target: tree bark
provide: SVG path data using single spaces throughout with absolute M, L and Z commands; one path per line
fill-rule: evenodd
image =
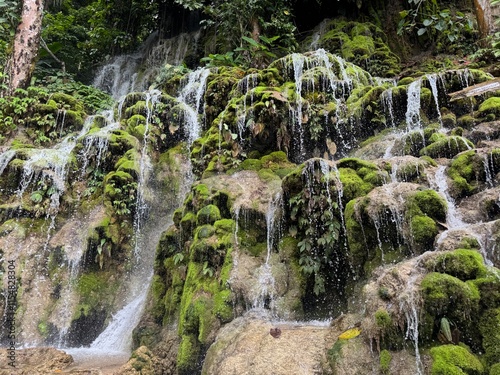
M 21 21 L 17 28 L 13 44 L 12 53 L 7 63 L 8 89 L 8 94 L 12 94 L 17 88 L 24 88 L 29 85 L 35 65 L 40 43 L 42 24 L 44 0 L 23 0 L 21 16 Z
M 482 43 L 485 43 L 486 37 L 492 33 L 494 29 L 494 25 L 491 11 L 491 7 L 490 0 L 474 0 L 474 4 L 480 37 Z

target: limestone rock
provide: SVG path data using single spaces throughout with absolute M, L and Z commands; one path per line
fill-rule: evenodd
M 324 374 L 326 359 L 326 349 L 332 345 L 332 340 L 329 327 L 290 323 L 274 323 L 255 313 L 249 313 L 244 316 L 236 319 L 221 329 L 214 344 L 209 348 L 202 371 L 202 375 L 257 375 Z M 281 335 L 275 338 L 269 333 L 271 328 L 281 330 Z
M 8 354 L 6 349 L 0 349 L 0 375 L 41 375 L 61 372 L 69 367 L 73 362 L 73 358 L 64 352 L 53 348 L 28 348 L 30 349 L 15 350 L 15 363 L 16 367 L 14 371 L 12 367 L 8 366 L 6 359 Z

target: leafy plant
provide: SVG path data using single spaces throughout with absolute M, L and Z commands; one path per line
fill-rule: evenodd
M 103 237 L 100 241 L 99 245 L 97 247 L 96 263 L 98 260 L 100 269 L 104 268 L 103 267 L 104 261 L 104 247 L 106 244 L 106 239 L 104 238 Z
M 459 43 L 461 47 L 468 47 L 466 42 L 475 32 L 472 20 L 463 13 L 458 11 L 453 12 L 448 9 L 440 9 L 436 0 L 407 0 L 411 8 L 400 12 L 400 21 L 398 25 L 398 35 L 406 34 L 412 36 L 416 35 L 419 40 L 425 43 L 436 43 L 438 48 L 446 52 L 453 52 L 448 50 L 453 49 L 453 44 Z
M 181 264 L 184 259 L 184 254 L 182 253 L 176 253 L 173 257 L 174 265 L 178 265 L 180 262 Z
M 20 2 L 13 0 L 0 0 L 0 71 L 3 71 L 3 67 L 5 63 L 7 56 L 7 51 L 9 44 L 9 42 L 13 37 L 15 33 L 15 30 L 19 21 L 20 9 Z M 2 77 L 0 75 L 0 83 Z M 1 87 L 0 91 L 3 91 Z
M 212 277 L 214 274 L 214 270 L 208 265 L 208 261 L 205 261 L 203 265 L 203 267 L 202 272 L 204 276 L 207 276 Z
M 298 243 L 300 269 L 305 276 L 314 278 L 313 290 L 316 295 L 324 293 L 326 283 L 338 283 L 342 277 L 345 255 L 339 243 L 341 223 L 336 214 L 338 207 L 338 203 L 331 198 L 336 195 L 335 184 L 328 182 L 328 177 L 317 169 L 308 167 L 302 175 L 304 186 L 302 190 L 289 198 L 290 222 L 289 235 L 301 239 Z M 330 275 L 335 275 L 334 280 Z

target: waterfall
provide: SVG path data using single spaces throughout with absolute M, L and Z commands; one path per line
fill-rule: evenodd
M 46 247 L 50 238 L 50 234 L 54 226 L 54 220 L 59 210 L 60 198 L 65 191 L 67 168 L 72 152 L 76 145 L 77 140 L 83 137 L 88 131 L 92 123 L 92 118 L 88 118 L 85 122 L 83 127 L 78 135 L 70 135 L 63 139 L 63 141 L 50 149 L 33 149 L 29 158 L 23 165 L 23 173 L 20 184 L 17 191 L 18 198 L 21 199 L 25 191 L 32 182 L 37 183 L 47 178 L 52 182 L 51 188 L 47 189 L 47 193 L 50 194 L 50 205 L 47 214 L 47 218 L 51 218 L 51 223 L 48 231 Z
M 99 167 L 102 159 L 106 152 L 108 148 L 109 142 L 109 137 L 110 133 L 114 130 L 119 129 L 120 124 L 117 122 L 113 122 L 94 132 L 93 132 L 85 137 L 83 143 L 84 147 L 81 151 L 78 156 L 82 163 L 82 176 L 84 175 L 92 154 L 93 149 L 96 149 L 96 153 L 95 157 L 96 161 L 95 169 L 97 170 Z
M 282 201 L 281 194 L 278 194 L 270 200 L 266 214 L 266 238 L 267 250 L 265 262 L 257 271 L 257 275 L 258 281 L 257 286 L 257 290 L 254 295 L 253 308 L 260 309 L 270 309 L 274 313 L 275 306 L 274 301 L 276 293 L 276 282 L 272 271 L 272 267 L 270 263 L 274 242 L 273 243 L 274 236 L 276 216 Z
M 435 173 L 434 179 L 431 180 L 431 187 L 438 191 L 445 199 L 447 203 L 447 213 L 446 217 L 448 229 L 454 229 L 461 228 L 466 226 L 457 210 L 455 202 L 453 198 L 449 195 L 447 179 L 445 172 L 447 167 L 443 166 L 439 166 Z
M 141 52 L 135 54 L 117 56 L 109 63 L 102 67 L 94 79 L 93 86 L 111 94 L 113 99 L 117 100 L 131 91 L 141 90 L 136 84 L 137 78 L 137 72 L 142 56 Z
M 5 169 L 10 162 L 14 157 L 16 153 L 15 150 L 12 150 L 10 149 L 6 151 L 1 153 L 0 156 L 0 175 L 2 175 Z
M 404 293 L 398 297 L 400 306 L 399 307 L 404 314 L 406 319 L 406 332 L 405 337 L 413 342 L 415 353 L 415 359 L 417 370 L 417 375 L 423 375 L 423 365 L 421 359 L 419 347 L 419 309 L 417 303 L 417 296 L 415 296 L 415 289 L 414 285 L 416 281 L 416 276 L 410 276 L 406 285 Z
M 202 101 L 206 86 L 206 82 L 211 70 L 204 68 L 200 68 L 188 74 L 178 95 L 177 100 L 182 104 L 182 108 L 184 112 L 184 126 L 186 127 L 187 139 L 189 146 L 201 135 L 202 125 L 199 118 L 201 113 L 204 120 L 204 106 Z
M 303 119 L 302 106 L 303 106 L 302 89 L 302 78 L 305 60 L 304 56 L 301 54 L 295 53 L 291 55 L 291 56 L 295 86 L 296 100 L 295 110 L 293 114 L 295 118 L 294 125 L 298 132 L 298 147 L 300 158 L 301 159 L 305 156 L 304 145 L 304 140 L 302 123 Z
M 141 253 L 140 255 L 139 240 L 142 235 L 142 229 L 147 213 L 148 206 L 145 200 L 145 188 L 147 184 L 147 180 L 152 167 L 149 155 L 148 145 L 149 129 L 151 121 L 156 105 L 158 104 L 161 92 L 157 90 L 147 91 L 145 95 L 146 121 L 143 137 L 143 144 L 139 159 L 139 169 L 135 207 L 136 211 L 134 217 L 134 231 L 135 235 L 134 248 L 134 254 L 136 258 L 140 259 Z
M 437 81 L 438 75 L 434 74 L 428 74 L 430 75 L 426 75 L 426 77 L 431 87 L 431 89 L 435 103 L 439 121 L 441 127 L 443 126 L 441 113 L 440 110 L 438 92 Z
M 415 130 L 421 130 L 420 105 L 421 81 L 420 79 L 413 81 L 408 87 L 407 92 L 407 107 L 406 116 L 407 128 L 408 132 Z
M 390 127 L 394 127 L 396 126 L 394 118 L 393 93 L 392 87 L 383 93 L 381 97 L 384 110 L 388 114 L 390 121 Z M 386 126 L 387 128 L 387 124 L 386 122 Z
M 239 139 L 243 141 L 244 138 L 243 133 L 247 125 L 247 116 L 251 116 L 253 115 L 246 113 L 250 110 L 247 110 L 247 97 L 250 96 L 250 108 L 252 108 L 254 100 L 254 96 L 253 89 L 257 86 L 258 82 L 258 74 L 251 74 L 244 77 L 237 85 L 238 89 L 243 95 L 243 107 L 242 111 L 238 115 L 238 119 L 237 123 L 238 127 L 238 133 Z

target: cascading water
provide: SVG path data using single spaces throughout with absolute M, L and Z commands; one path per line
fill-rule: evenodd
M 51 219 L 47 235 L 46 247 L 50 238 L 50 234 L 54 226 L 55 218 L 59 210 L 60 198 L 65 191 L 67 168 L 72 152 L 76 145 L 77 140 L 83 137 L 88 131 L 92 123 L 92 117 L 85 122 L 78 135 L 70 135 L 63 139 L 63 141 L 51 149 L 37 149 L 33 151 L 29 159 L 24 162 L 23 169 L 23 173 L 17 193 L 20 200 L 24 193 L 33 180 L 38 181 L 42 181 L 48 178 L 52 183 L 52 187 L 47 190 L 50 195 L 50 205 L 47 211 L 47 218 Z
M 418 130 L 422 130 L 422 126 L 420 112 L 420 100 L 421 84 L 421 80 L 419 79 L 413 82 L 408 86 L 407 93 L 407 110 L 406 114 L 407 130 L 409 131 Z
M 436 171 L 433 180 L 431 180 L 431 186 L 442 195 L 445 199 L 447 203 L 447 217 L 446 217 L 448 229 L 454 229 L 461 228 L 467 225 L 463 221 L 459 213 L 458 213 L 454 199 L 450 196 L 449 191 L 446 174 L 446 166 L 439 166 Z M 443 232 L 442 237 L 445 232 Z
M 134 252 L 135 257 L 140 259 L 141 254 L 139 249 L 140 239 L 142 235 L 142 226 L 147 214 L 148 207 L 144 196 L 148 178 L 152 167 L 148 152 L 149 142 L 148 144 L 149 130 L 152 116 L 155 110 L 155 106 L 158 104 L 161 92 L 157 90 L 147 91 L 145 95 L 146 120 L 143 138 L 143 144 L 138 163 L 139 165 L 139 170 L 137 186 L 137 196 L 135 206 L 136 212 L 134 218 L 134 232 L 136 237 L 134 243 L 135 243 Z
M 187 139 L 188 144 L 191 145 L 200 135 L 202 128 L 202 124 L 200 124 L 200 114 L 204 119 L 204 108 L 202 99 L 205 91 L 207 79 L 210 73 L 210 70 L 206 68 L 200 68 L 188 74 L 187 79 L 179 93 L 177 99 L 182 105 L 184 113 L 184 126 L 186 127 Z
M 252 308 L 257 309 L 270 309 L 274 315 L 275 311 L 274 299 L 276 294 L 275 278 L 272 272 L 272 267 L 270 263 L 272 250 L 273 248 L 276 223 L 275 224 L 277 212 L 283 199 L 279 193 L 270 201 L 266 215 L 266 229 L 267 227 L 266 238 L 267 250 L 265 263 L 261 266 L 260 266 L 256 272 L 258 280 L 257 288 L 258 288 L 254 295 L 254 299 Z
M 438 75 L 434 74 L 428 74 L 430 75 L 426 75 L 426 77 L 428 81 L 431 88 L 431 92 L 432 92 L 436 107 L 436 108 L 438 115 L 438 119 L 441 126 L 441 128 L 443 124 L 442 122 L 442 118 L 440 109 L 437 83 Z
M 295 119 L 293 122 L 299 136 L 298 143 L 299 141 L 298 148 L 301 159 L 304 155 L 304 144 L 303 129 L 302 125 L 303 117 L 302 109 L 303 105 L 302 90 L 302 78 L 305 60 L 304 55 L 296 53 L 291 55 L 291 59 L 293 70 L 294 79 L 295 85 L 296 99 L 296 103 L 293 114 Z
M 16 153 L 15 150 L 12 150 L 10 149 L 6 151 L 1 153 L 0 156 L 0 176 L 4 171 L 7 166 L 14 157 Z
M 113 61 L 103 66 L 94 79 L 93 86 L 97 87 L 111 94 L 113 99 L 117 100 L 129 92 L 134 91 L 141 90 L 142 88 L 136 86 L 137 72 L 142 56 L 142 54 L 138 53 L 136 54 L 119 56 L 113 59 Z
M 237 121 L 238 129 L 238 134 L 240 139 L 243 140 L 243 134 L 244 130 L 247 126 L 247 117 L 252 117 L 252 115 L 247 108 L 247 97 L 250 97 L 250 103 L 249 107 L 252 108 L 254 100 L 253 89 L 257 86 L 258 82 L 258 74 L 251 74 L 246 76 L 238 83 L 238 87 L 239 91 L 243 94 L 243 107 L 242 111 L 238 115 L 238 123 Z
M 408 282 L 405 288 L 405 292 L 398 297 L 399 303 L 399 309 L 404 313 L 406 321 L 406 339 L 410 339 L 414 343 L 415 359 L 417 375 L 423 375 L 423 366 L 420 353 L 419 344 L 419 309 L 417 301 L 417 297 L 415 294 L 414 285 L 416 281 L 416 276 L 409 276 Z

